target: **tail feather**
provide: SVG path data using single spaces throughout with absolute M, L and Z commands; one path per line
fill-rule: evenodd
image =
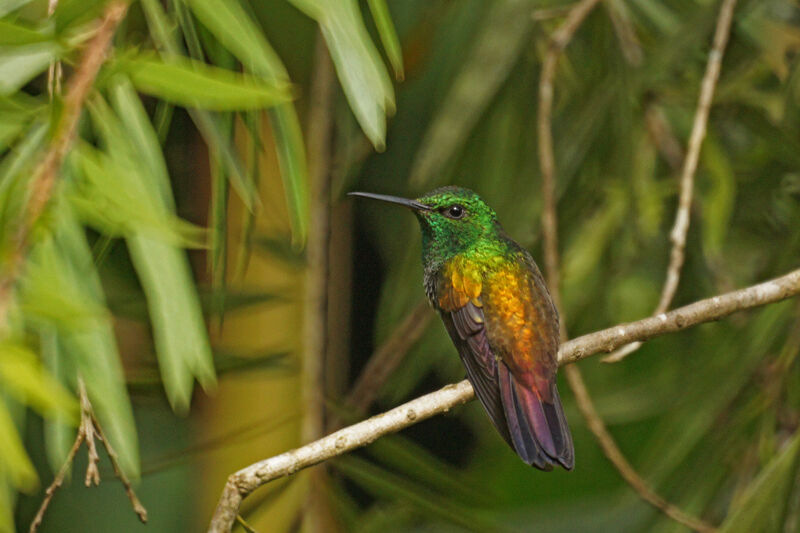
M 544 401 L 536 391 L 526 388 L 511 374 L 506 365 L 501 363 L 499 367 L 500 388 L 509 430 L 514 448 L 525 462 L 543 470 L 551 470 L 554 464 L 559 464 L 569 471 L 574 467 L 574 453 L 572 440 L 555 383 L 551 384 L 550 396 L 553 402 Z

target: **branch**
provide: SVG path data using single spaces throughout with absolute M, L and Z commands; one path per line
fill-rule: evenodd
M 684 157 L 683 149 L 674 134 L 663 112 L 657 104 L 653 101 L 647 101 L 645 105 L 644 116 L 646 128 L 649 136 L 655 144 L 657 149 L 670 167 L 676 173 L 680 170 Z
M 644 56 L 641 45 L 635 30 L 627 14 L 614 2 L 606 2 L 605 6 L 617 36 L 623 56 L 630 65 L 637 67 L 641 65 Z
M 599 0 L 582 0 L 571 8 L 565 20 L 559 28 L 552 34 L 547 52 L 543 61 L 540 77 L 537 126 L 538 132 L 540 166 L 542 177 L 543 206 L 555 206 L 555 188 L 553 183 L 555 170 L 551 124 L 553 93 L 553 80 L 558 59 L 560 54 L 569 42 L 577 29 Z M 549 283 L 551 287 L 560 287 L 557 242 L 557 223 L 554 209 L 544 208 L 542 219 L 542 228 L 544 236 L 545 260 L 545 269 L 551 276 Z
M 321 439 L 291 451 L 263 460 L 236 472 L 229 477 L 209 527 L 209 533 L 226 533 L 231 530 L 243 499 L 259 487 L 271 481 L 366 445 L 386 434 L 393 433 L 437 414 L 445 412 L 472 399 L 473 391 L 468 381 L 464 380 L 456 384 L 452 384 L 381 414 L 333 433 Z M 770 304 L 800 294 L 800 268 L 781 277 L 743 289 L 696 302 L 661 315 L 591 333 L 563 343 L 559 350 L 559 362 L 561 366 L 589 357 L 601 351 L 609 352 L 622 345 L 635 341 L 641 341 L 706 322 L 718 320 L 735 312 Z
M 52 140 L 43 158 L 33 172 L 28 187 L 29 196 L 22 219 L 12 242 L 12 251 L 0 275 L 0 328 L 6 327 L 8 310 L 14 287 L 21 273 L 30 243 L 30 236 L 34 225 L 41 215 L 52 194 L 53 188 L 62 164 L 74 138 L 84 102 L 105 59 L 106 51 L 117 27 L 124 17 L 128 6 L 126 2 L 119 0 L 112 2 L 107 6 L 94 36 L 87 46 L 83 56 L 71 80 L 64 98 L 61 115 L 56 124 Z
M 134 510 L 143 524 L 147 522 L 147 511 L 141 503 L 133 490 L 130 482 L 120 467 L 118 461 L 118 456 L 111 446 L 95 416 L 82 378 L 78 377 L 78 388 L 80 403 L 80 421 L 76 437 L 64 463 L 52 482 L 46 490 L 45 496 L 30 526 L 29 533 L 35 533 L 38 529 L 57 489 L 61 486 L 78 450 L 83 442 L 87 443 L 88 461 L 85 479 L 85 486 L 89 487 L 93 485 L 98 486 L 100 482 L 100 477 L 98 468 L 99 458 L 94 439 L 97 435 L 104 443 L 116 475 L 121 480 Z
M 83 432 L 81 427 L 71 449 L 70 450 L 64 463 L 52 482 L 45 491 L 45 496 L 29 528 L 29 533 L 35 533 L 42 522 L 45 513 L 57 489 L 60 488 L 79 448 L 84 438 Z
M 673 227 L 670 234 L 672 245 L 666 277 L 659 303 L 653 315 L 662 313 L 668 309 L 675 295 L 680 279 L 681 271 L 685 258 L 685 248 L 690 219 L 690 209 L 692 201 L 695 175 L 699 159 L 700 150 L 706 134 L 709 113 L 720 71 L 724 51 L 728 41 L 736 0 L 723 0 L 718 16 L 712 48 L 709 54 L 705 72 L 701 85 L 700 93 L 680 179 L 679 202 Z M 618 362 L 640 347 L 640 343 L 627 346 L 605 358 L 603 362 Z
M 560 264 L 559 260 L 555 186 L 555 161 L 552 145 L 552 127 L 551 120 L 553 85 L 556 64 L 559 56 L 583 20 L 597 2 L 583 0 L 571 10 L 562 26 L 555 32 L 544 63 L 540 81 L 538 126 L 539 140 L 539 158 L 542 175 L 541 187 L 543 200 L 542 220 L 546 274 L 552 297 L 561 317 L 559 323 L 562 342 L 568 338 L 566 322 L 560 295 Z M 712 531 L 711 526 L 686 514 L 656 494 L 636 471 L 627 460 L 597 412 L 579 369 L 575 365 L 565 368 L 566 377 L 575 394 L 577 406 L 606 456 L 623 478 L 637 493 L 640 497 L 676 521 L 698 531 Z M 613 22 L 614 10 L 610 8 Z
M 332 110 L 334 69 L 321 34 L 318 34 L 315 50 L 314 72 L 310 92 L 308 144 L 308 152 L 311 171 L 310 178 L 310 224 L 306 251 L 308 262 L 306 277 L 306 295 L 304 315 L 304 337 L 302 383 L 304 408 L 302 438 L 305 443 L 320 438 L 325 433 L 325 421 L 324 402 L 325 388 L 324 369 L 328 344 L 328 290 L 330 270 L 329 248 L 331 217 L 331 158 L 333 133 Z M 315 472 L 306 501 L 305 528 L 312 533 L 323 531 L 326 511 L 321 486 L 326 483 L 323 472 Z

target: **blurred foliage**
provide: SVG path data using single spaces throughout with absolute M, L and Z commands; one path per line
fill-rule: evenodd
M 572 2 L 557 0 L 336 0 L 142 0 L 132 3 L 84 109 L 78 138 L 66 159 L 51 203 L 32 233 L 33 241 L 0 344 L 0 531 L 26 528 L 46 485 L 65 459 L 78 423 L 77 378 L 82 377 L 101 425 L 151 511 L 153 531 L 201 529 L 229 471 L 267 452 L 252 440 L 259 436 L 278 452 L 298 443 L 300 334 L 309 192 L 308 111 L 316 39 L 324 41 L 337 73 L 330 178 L 333 182 L 328 373 L 339 378 L 324 394 L 337 405 L 371 352 L 422 298 L 417 223 L 404 211 L 360 202 L 354 220 L 341 195 L 351 189 L 415 196 L 446 182 L 474 188 L 495 208 L 509 233 L 540 257 L 536 105 L 540 64 L 550 36 Z M 657 302 L 669 254 L 668 235 L 677 201 L 675 155 L 666 146 L 686 146 L 719 2 L 605 0 L 579 29 L 557 67 L 553 118 L 565 309 L 569 331 L 576 335 L 648 315 Z M 663 497 L 727 531 L 797 531 L 800 526 L 800 306 L 786 302 L 655 340 L 621 364 L 580 363 L 599 411 L 633 464 Z M 544 473 L 525 468 L 495 433 L 476 402 L 330 463 L 330 526 L 341 531 L 683 531 L 640 500 L 607 463 L 562 385 L 577 450 L 576 471 Z M 675 306 L 756 282 L 796 269 L 800 248 L 800 10 L 791 0 L 739 0 L 700 159 L 684 270 Z M 33 170 L 47 146 L 61 109 L 60 95 L 48 95 L 48 66 L 61 60 L 67 84 L 106 1 L 60 0 L 51 17 L 45 0 L 1 0 L 0 13 L 0 255 L 11 258 Z M 464 376 L 444 329 L 433 325 L 382 388 L 377 411 Z M 96 501 L 67 486 L 57 493 L 43 531 L 136 530 L 120 489 Z M 251 499 L 243 514 L 260 531 L 290 529 L 308 486 L 291 481 Z M 195 381 L 217 396 L 205 399 L 195 389 Z M 182 420 L 194 400 L 203 405 Z M 198 470 L 214 472 L 197 484 Z

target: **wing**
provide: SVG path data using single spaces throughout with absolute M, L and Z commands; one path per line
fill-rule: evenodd
M 483 301 L 489 287 L 484 285 L 478 276 L 473 275 L 462 265 L 456 272 L 448 271 L 440 278 L 437 289 L 439 297 L 436 303 L 449 334 L 457 349 L 478 398 L 500 434 L 525 462 L 544 470 L 549 470 L 557 462 L 570 469 L 572 465 L 571 454 L 572 447 L 569 433 L 558 398 L 554 380 L 546 379 L 548 401 L 544 404 L 530 386 L 523 385 L 514 375 L 505 361 L 507 354 L 490 341 L 492 335 L 488 327 Z
M 487 339 L 480 299 L 466 303 L 463 307 L 449 311 L 442 309 L 440 313 L 446 328 L 459 353 L 462 362 L 467 372 L 467 377 L 472 385 L 478 398 L 498 431 L 508 444 L 513 447 L 513 443 L 509 433 L 498 383 L 498 365 Z

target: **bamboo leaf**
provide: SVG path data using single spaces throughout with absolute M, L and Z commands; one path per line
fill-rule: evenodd
M 748 488 L 746 492 L 730 511 L 725 521 L 719 529 L 720 533 L 729 533 L 763 531 L 777 531 L 781 530 L 782 519 L 787 506 L 787 494 L 796 477 L 797 468 L 800 449 L 800 433 L 797 433 L 768 464 Z
M 78 421 L 78 404 L 74 397 L 43 367 L 35 354 L 24 346 L 10 343 L 2 343 L 0 347 L 0 379 L 6 392 L 20 403 L 31 407 L 44 416 L 65 418 L 75 425 Z
M 53 36 L 52 28 L 37 29 L 25 26 L 6 20 L 0 20 L 0 46 L 11 46 L 24 45 L 43 42 L 52 40 Z
M 135 171 L 133 164 L 123 164 L 85 143 L 80 143 L 74 151 L 71 161 L 79 172 L 80 178 L 69 191 L 71 201 L 83 219 L 106 234 L 114 236 L 125 236 L 139 232 L 145 232 L 158 239 L 178 245 L 201 247 L 204 241 L 204 231 L 180 219 L 159 206 L 147 191 L 139 172 Z
M 60 48 L 57 44 L 48 42 L 0 48 L 0 96 L 13 94 L 29 81 L 48 67 L 58 56 Z
M 146 295 L 160 366 L 164 379 L 166 393 L 174 409 L 185 412 L 191 400 L 193 380 L 196 376 L 204 388 L 214 387 L 216 381 L 210 348 L 192 275 L 184 252 L 170 243 L 154 239 L 141 229 L 127 236 L 130 254 Z M 119 119 L 101 105 L 95 107 L 107 142 L 113 149 L 110 156 L 118 158 L 117 164 L 125 168 L 129 154 L 142 163 L 136 167 L 139 182 L 151 206 L 174 217 L 174 204 L 167 174 L 156 135 L 138 98 L 130 85 L 120 80 L 112 86 L 113 103 Z
M 222 44 L 242 62 L 246 69 L 269 80 L 288 81 L 288 75 L 280 59 L 268 42 L 261 31 L 237 1 L 213 0 L 185 0 L 197 17 Z
M 3 0 L 0 4 L 0 18 L 15 10 L 29 3 L 32 0 Z
M 17 176 L 23 169 L 32 166 L 34 157 L 43 145 L 47 132 L 47 125 L 42 122 L 36 122 L 30 127 L 28 132 L 16 145 L 4 159 L 0 163 L 0 197 L 6 194 Z
M 442 178 L 442 171 L 460 149 L 490 101 L 505 80 L 524 47 L 532 25 L 531 13 L 532 5 L 529 0 L 505 0 L 493 3 L 487 19 L 467 56 L 465 63 L 448 92 L 443 103 L 428 127 L 414 161 L 409 182 L 415 187 L 422 188 Z
M 107 318 L 107 311 L 94 299 L 86 299 L 84 287 L 72 277 L 64 267 L 64 260 L 52 238 L 39 243 L 32 254 L 20 292 L 20 306 L 28 320 L 38 325 L 46 324 L 68 330 L 78 330 L 91 328 L 95 321 Z
M 202 386 L 207 389 L 215 386 L 216 382 L 211 353 L 190 270 L 184 254 L 176 248 L 140 235 L 134 235 L 127 239 L 130 255 L 147 297 L 148 305 L 159 362 L 168 399 L 176 411 L 185 412 L 189 406 L 193 389 L 193 376 L 197 377 Z
M 68 29 L 90 21 L 98 17 L 108 0 L 59 0 L 53 16 L 56 26 L 56 32 L 60 34 Z
M 702 153 L 703 162 L 708 170 L 710 181 L 708 190 L 703 192 L 703 216 L 701 220 L 703 232 L 703 242 L 706 253 L 712 256 L 717 256 L 721 254 L 733 212 L 736 192 L 736 185 L 734 173 L 727 156 L 723 152 L 713 135 L 708 135 Z
M 303 245 L 306 239 L 308 214 L 308 173 L 304 143 L 300 123 L 295 108 L 288 104 L 268 110 L 275 140 L 281 174 L 289 213 L 293 239 L 293 243 L 297 246 Z
M 206 27 L 250 72 L 270 80 L 288 81 L 288 75 L 284 66 L 257 26 L 237 1 L 211 0 L 187 0 L 194 14 Z M 277 150 L 288 210 L 295 244 L 304 244 L 306 236 L 308 213 L 308 174 L 302 130 L 294 105 L 284 104 L 271 109 L 269 113 Z
M 368 0 L 368 5 L 377 28 L 382 44 L 392 66 L 395 74 L 395 78 L 401 82 L 404 78 L 404 70 L 401 46 L 385 0 Z
M 0 478 L 0 532 L 9 533 L 15 531 L 13 511 L 16 497 L 16 491 L 10 486 L 10 482 L 4 474 Z
M 439 495 L 413 482 L 354 456 L 344 456 L 336 459 L 335 466 L 356 483 L 375 495 L 402 500 L 449 522 L 463 526 L 483 531 L 500 531 L 504 530 L 499 523 L 485 519 L 475 507 L 470 508 L 465 505 L 446 496 Z
M 133 58 L 127 57 L 116 62 L 115 66 L 128 75 L 137 90 L 178 105 L 219 111 L 262 108 L 269 107 L 292 100 L 288 83 L 277 81 L 267 81 L 178 56 L 160 59 L 147 53 Z
M 40 334 L 55 334 L 69 367 L 77 371 L 84 379 L 88 394 L 98 419 L 120 458 L 120 464 L 127 475 L 133 479 L 139 478 L 139 463 L 138 440 L 121 364 L 110 319 L 104 305 L 102 288 L 83 230 L 77 222 L 68 205 L 61 203 L 55 209 L 55 232 L 52 241 L 39 242 L 29 263 L 29 269 L 23 282 L 21 296 L 23 306 L 32 287 L 44 278 L 54 293 L 73 294 L 83 305 L 104 310 L 74 327 L 63 316 L 52 323 L 38 324 Z M 53 315 L 70 313 L 70 308 L 66 306 L 53 311 Z M 38 278 L 31 269 L 49 267 Z
M 290 0 L 293 4 L 319 23 L 322 34 L 327 44 L 341 84 L 350 106 L 364 132 L 378 152 L 385 150 L 386 116 L 395 112 L 394 93 L 390 79 L 375 47 L 364 25 L 357 3 L 352 0 L 345 0 L 338 2 L 329 2 L 322 0 Z
M 45 419 L 44 424 L 45 451 L 52 471 L 56 472 L 64 464 L 76 435 L 76 429 L 66 418 L 61 417 L 53 419 Z M 58 332 L 55 328 L 41 327 L 39 331 L 40 344 L 43 362 L 54 377 L 62 383 L 72 383 L 77 372 L 74 362 L 69 360 L 63 349 L 59 344 Z
M 6 477 L 12 486 L 24 492 L 32 492 L 38 485 L 38 476 L 25 450 L 15 424 L 8 410 L 6 402 L 0 396 L 0 474 L 4 474 L 0 479 L 1 484 Z
M 222 127 L 217 117 L 207 111 L 199 110 L 189 110 L 190 115 L 210 148 L 218 153 L 224 164 L 232 185 L 243 201 L 248 210 L 253 210 L 258 203 L 257 191 L 243 170 L 242 165 L 236 153 L 232 148 L 230 142 L 222 133 Z M 142 4 L 154 39 L 160 48 L 172 57 L 180 55 L 180 49 L 171 32 L 171 24 L 159 3 L 154 0 L 143 0 Z

